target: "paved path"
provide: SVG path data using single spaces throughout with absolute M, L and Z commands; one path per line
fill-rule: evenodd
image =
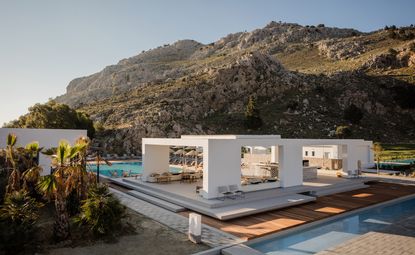
M 117 190 L 111 188 L 111 192 L 120 199 L 123 204 L 133 210 L 152 219 L 165 225 L 175 230 L 187 235 L 188 229 L 188 218 L 169 211 L 144 201 L 136 198 Z M 226 233 L 214 228 L 209 226 L 203 225 L 202 232 L 202 242 L 212 247 L 216 247 L 224 245 L 235 244 L 243 242 L 244 241 L 230 234 Z
M 316 254 L 318 255 L 373 255 L 377 254 L 382 255 L 411 255 L 415 254 L 415 238 L 406 236 L 382 233 L 374 232 L 370 232 L 366 234 L 355 238 L 354 238 L 339 245 Z

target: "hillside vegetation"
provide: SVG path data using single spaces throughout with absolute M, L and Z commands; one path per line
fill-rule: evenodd
M 317 26 L 302 26 L 297 24 L 272 22 L 263 28 L 248 32 L 231 34 L 207 45 L 191 40 L 184 40 L 149 50 L 105 68 L 101 72 L 75 79 L 69 83 L 66 94 L 56 98 L 57 102 L 65 103 L 86 113 L 105 130 L 98 135 L 109 151 L 117 153 L 140 151 L 141 137 L 177 137 L 183 134 L 253 133 L 258 134 L 280 134 L 287 137 L 322 138 L 334 137 L 336 126 L 349 125 L 352 131 L 351 137 L 356 137 L 391 143 L 398 142 L 413 143 L 415 139 L 415 30 L 412 26 L 403 28 L 390 27 L 369 33 L 363 33 L 356 30 L 326 27 L 322 24 Z M 255 99 L 262 126 L 250 130 L 245 123 L 245 112 L 250 96 Z

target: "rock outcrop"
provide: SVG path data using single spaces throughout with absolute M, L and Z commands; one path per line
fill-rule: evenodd
M 100 72 L 71 81 L 65 94 L 57 98 L 57 101 L 69 104 L 88 113 L 96 122 L 100 122 L 105 128 L 97 139 L 102 141 L 110 153 L 139 152 L 142 137 L 177 137 L 183 134 L 247 133 L 270 134 L 276 133 L 288 137 L 328 138 L 337 125 L 353 125 L 353 137 L 384 141 L 415 142 L 415 72 L 412 72 L 415 62 L 413 42 L 389 38 L 383 30 L 365 34 L 352 29 L 329 28 L 322 25 L 315 27 L 286 23 L 272 22 L 265 27 L 249 32 L 242 32 L 228 35 L 213 43 L 203 44 L 190 40 L 185 40 L 146 51 L 105 68 Z M 264 123 L 259 130 L 248 130 L 244 123 L 244 112 L 249 97 L 255 97 Z M 363 117 L 359 124 L 349 122 L 344 116 L 345 109 L 353 104 L 363 112 Z M 384 45 L 394 45 L 390 51 Z

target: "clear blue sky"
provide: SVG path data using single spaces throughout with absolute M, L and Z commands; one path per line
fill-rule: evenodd
M 392 1 L 378 0 L 359 1 L 355 0 L 292 0 L 288 1 L 268 0 L 154 0 L 142 1 L 112 0 L 73 0 L 69 1 L 53 0 L 48 1 L 44 0 L 10 1 L 0 0 L 0 125 L 26 112 L 29 106 L 64 93 L 67 83 L 74 78 L 87 75 L 99 71 L 107 65 L 116 63 L 120 59 L 135 55 L 141 51 L 181 39 L 193 39 L 206 44 L 230 33 L 263 27 L 272 20 L 298 23 L 303 25 L 323 23 L 327 26 L 352 27 L 365 32 L 381 28 L 385 25 L 408 25 L 415 22 L 415 0 Z

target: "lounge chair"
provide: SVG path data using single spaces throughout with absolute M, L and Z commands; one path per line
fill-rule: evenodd
M 133 171 L 130 170 L 128 171 L 123 171 L 122 174 L 123 177 L 130 177 L 131 176 L 131 172 Z
M 147 177 L 146 181 L 152 183 L 158 182 L 157 181 L 157 177 L 161 175 L 157 173 L 152 173 Z
M 235 199 L 234 193 L 229 191 L 228 187 L 226 186 L 218 186 L 218 193 L 222 195 L 222 197 L 218 197 L 219 200 L 223 200 L 223 202 L 226 198 Z
M 245 195 L 244 191 L 240 190 L 238 187 L 238 185 L 234 185 L 236 184 L 232 185 L 229 185 L 229 191 L 233 193 L 235 196 L 243 198 L 245 197 Z

